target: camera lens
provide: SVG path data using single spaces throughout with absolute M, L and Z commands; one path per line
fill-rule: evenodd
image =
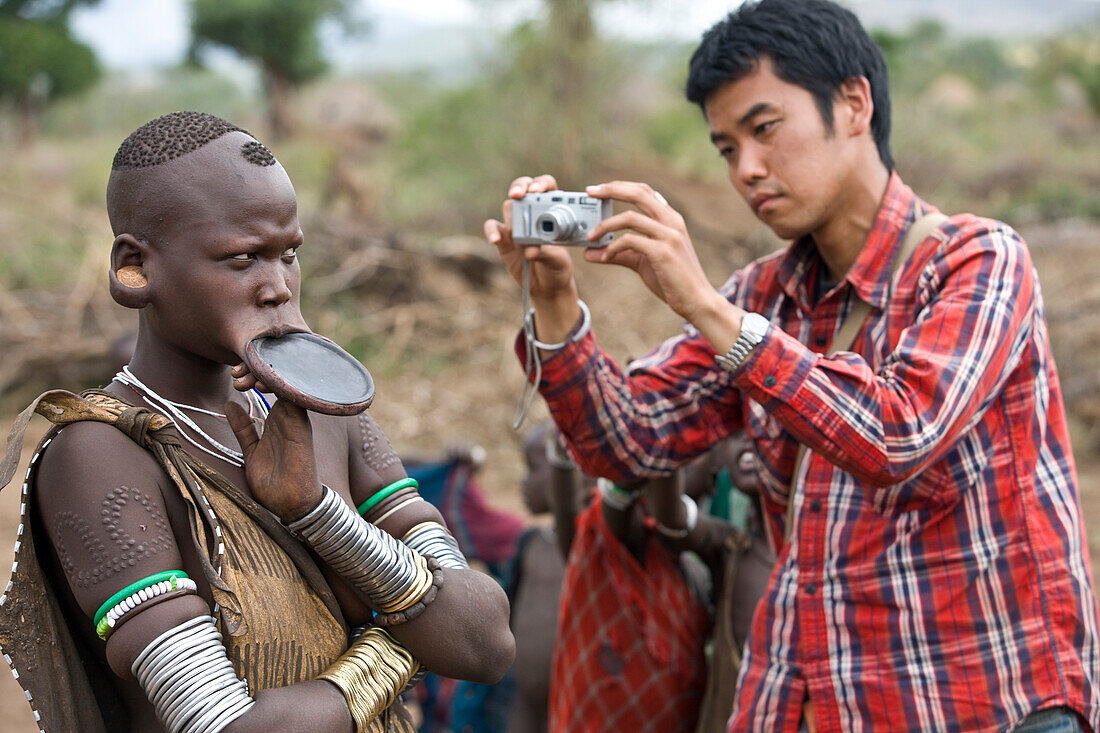
M 536 218 L 536 226 L 542 239 L 549 242 L 567 242 L 572 240 L 575 236 L 577 222 L 573 212 L 566 206 L 561 204 L 552 206 Z

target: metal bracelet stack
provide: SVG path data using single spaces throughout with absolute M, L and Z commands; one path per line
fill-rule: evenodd
M 213 617 L 199 616 L 170 629 L 153 640 L 133 662 L 131 669 L 152 703 L 159 720 L 170 733 L 214 733 L 248 711 L 255 702 L 249 695 L 246 681 L 238 679 L 223 645 Z
M 621 511 L 625 511 L 631 508 L 640 496 L 641 491 L 628 491 L 618 486 L 613 482 L 600 476 L 597 480 L 597 484 L 603 503 L 615 510 Z
M 287 526 L 317 552 L 328 564 L 367 596 L 378 610 L 389 613 L 413 605 L 432 584 L 432 576 L 423 557 L 388 534 L 363 519 L 332 489 L 322 484 L 323 494 L 320 504 L 308 514 Z
M 434 557 L 442 568 L 457 569 L 469 569 L 469 564 L 461 551 L 455 538 L 443 525 L 435 521 L 427 521 L 416 525 L 407 531 L 401 541 L 419 554 Z
M 686 494 L 681 494 L 680 499 L 685 508 L 685 526 L 682 528 L 671 528 L 664 525 L 659 521 L 656 522 L 656 529 L 662 534 L 668 537 L 676 539 L 681 539 L 686 538 L 691 531 L 697 526 L 698 520 L 698 507 L 694 500 Z
M 372 721 L 387 708 L 408 685 L 419 665 L 409 652 L 381 628 L 371 627 L 366 630 L 343 655 L 317 678 L 327 680 L 337 686 L 343 694 L 360 733 L 367 731 Z

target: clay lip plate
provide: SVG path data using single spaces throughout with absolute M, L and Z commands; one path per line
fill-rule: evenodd
M 312 333 L 291 333 L 281 337 L 260 337 L 249 342 L 244 349 L 244 361 L 255 376 L 279 397 L 311 411 L 335 415 L 355 415 L 367 409 L 373 400 L 375 388 L 373 379 L 367 369 L 357 360 L 332 341 Z

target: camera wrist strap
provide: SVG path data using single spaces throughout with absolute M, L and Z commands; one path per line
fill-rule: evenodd
M 534 320 L 531 306 L 530 289 L 530 261 L 524 256 L 522 264 L 522 296 L 523 330 L 526 354 L 525 361 L 525 380 L 524 389 L 513 420 L 513 429 L 518 430 L 526 418 L 537 394 L 537 386 L 541 380 L 542 367 L 541 360 L 536 344 Z

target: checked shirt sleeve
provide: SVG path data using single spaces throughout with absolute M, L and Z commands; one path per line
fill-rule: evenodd
M 729 374 L 715 367 L 713 347 L 694 331 L 667 340 L 627 375 L 606 353 L 599 349 L 591 332 L 580 341 L 554 354 L 543 362 L 542 382 L 538 386 L 581 469 L 590 475 L 618 479 L 666 474 L 741 426 L 741 402 Z M 515 345 L 522 364 L 525 344 L 521 334 Z
M 897 345 L 875 372 L 863 357 L 843 350 L 823 358 L 774 326 L 734 381 L 809 448 L 875 488 L 902 483 L 952 449 L 958 438 L 980 420 L 1036 337 L 1042 338 L 1033 267 L 1025 245 L 1011 229 L 975 219 L 938 248 L 917 274 L 912 263 L 901 276 L 908 288 L 900 287 L 890 303 L 886 331 Z M 882 338 L 882 328 L 871 327 L 864 332 L 862 353 L 870 353 L 867 339 Z

